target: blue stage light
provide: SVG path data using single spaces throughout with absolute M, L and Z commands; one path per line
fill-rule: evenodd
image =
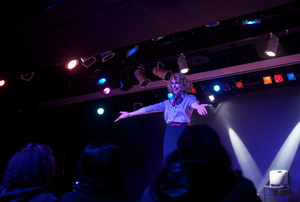
M 296 80 L 294 73 L 288 73 L 287 76 L 290 81 L 295 80 Z
M 98 108 L 97 112 L 99 115 L 103 115 L 104 113 L 104 109 L 102 108 Z
M 139 50 L 139 46 L 137 44 L 135 47 L 129 50 L 128 49 L 127 56 L 128 57 L 130 56 Z
M 244 24 L 242 25 L 249 25 L 256 24 L 260 24 L 261 20 L 249 20 L 251 21 L 246 20 L 246 21 L 241 22 Z
M 128 54 L 129 56 L 133 54 L 137 51 L 137 47 L 135 47 L 129 51 Z
M 220 86 L 218 85 L 214 85 L 213 89 L 215 89 L 213 90 L 217 92 L 220 91 Z
M 105 83 L 106 83 L 106 78 L 101 78 L 98 80 L 98 84 L 101 85 Z
M 173 93 L 168 93 L 167 97 L 168 95 L 168 98 L 173 98 Z
M 221 24 L 219 23 L 221 22 L 216 22 L 208 24 L 204 25 L 207 27 L 215 27 Z

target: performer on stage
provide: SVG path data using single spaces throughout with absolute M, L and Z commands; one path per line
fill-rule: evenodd
M 190 94 L 192 90 L 193 86 L 191 82 L 181 73 L 176 73 L 171 76 L 168 82 L 167 86 L 169 91 L 173 93 L 173 98 L 171 98 L 162 102 L 142 108 L 132 112 L 120 111 L 121 115 L 115 120 L 115 122 L 125 118 L 144 114 L 160 112 L 164 111 L 164 117 L 167 124 L 164 139 L 164 165 L 167 158 L 173 151 L 177 149 L 177 141 L 182 132 L 187 128 L 191 120 L 191 116 L 194 109 L 202 116 L 207 114 L 207 111 L 205 107 L 210 106 L 210 104 L 200 104 L 195 95 Z

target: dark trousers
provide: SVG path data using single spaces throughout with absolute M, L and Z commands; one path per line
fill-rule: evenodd
M 188 126 L 186 125 L 178 125 L 180 126 L 174 125 L 167 125 L 164 137 L 164 166 L 166 163 L 166 161 L 169 155 L 174 151 L 177 149 L 177 142 L 179 137 L 182 133 Z

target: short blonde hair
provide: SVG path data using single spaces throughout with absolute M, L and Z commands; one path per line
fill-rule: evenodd
M 168 91 L 174 93 L 172 87 L 172 79 L 173 79 L 177 82 L 179 83 L 181 92 L 183 92 L 188 93 L 188 94 L 192 92 L 193 86 L 192 82 L 185 77 L 186 76 L 180 73 L 174 73 L 170 78 L 168 81 L 168 86 L 167 84 Z

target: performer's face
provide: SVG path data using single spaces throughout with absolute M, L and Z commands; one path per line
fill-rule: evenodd
M 174 93 L 176 94 L 180 92 L 180 86 L 178 82 L 173 79 L 172 79 L 171 83 L 172 87 Z

